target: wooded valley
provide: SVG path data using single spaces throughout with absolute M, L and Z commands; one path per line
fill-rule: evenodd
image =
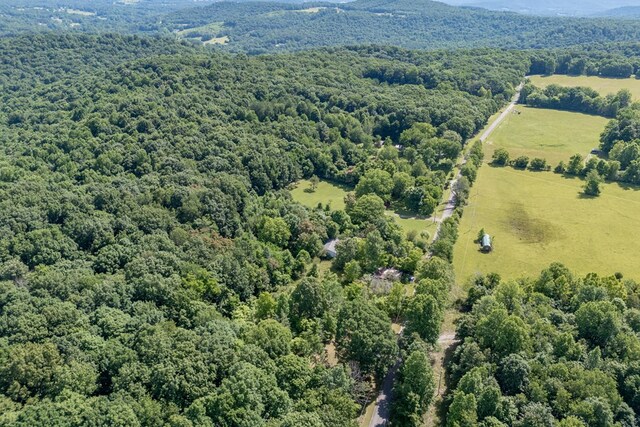
M 247 2 L 204 5 L 178 0 L 158 4 L 64 1 L 12 0 L 0 6 L 0 200 L 0 426 L 124 426 L 318 427 L 375 425 L 376 417 L 393 426 L 636 426 L 639 420 L 640 286 L 634 269 L 576 274 L 570 257 L 551 264 L 541 272 L 514 258 L 522 248 L 581 256 L 579 247 L 551 247 L 555 238 L 569 232 L 584 233 L 569 212 L 556 212 L 567 224 L 554 228 L 536 216 L 539 199 L 521 200 L 500 212 L 478 213 L 478 204 L 501 184 L 526 177 L 566 188 L 578 182 L 580 202 L 594 207 L 612 188 L 633 193 L 640 184 L 640 105 L 624 84 L 640 74 L 639 21 L 537 17 L 453 7 L 434 2 L 363 0 L 342 4 Z M 561 157 L 559 134 L 543 147 L 516 136 L 494 141 L 491 134 L 536 111 L 559 113 L 600 122 L 599 146 L 589 146 L 576 135 L 566 145 L 579 151 L 556 166 L 544 155 Z M 585 86 L 537 85 L 528 75 L 617 78 L 622 89 L 610 94 Z M 633 209 L 620 209 L 611 222 L 627 222 L 632 233 L 638 222 Z M 339 192 L 339 203 L 330 203 L 322 192 Z M 391 395 L 385 406 L 374 403 L 379 393 Z M 542 153 L 532 158 L 516 152 L 527 149 Z M 508 213 L 505 221 L 477 223 Z M 468 245 L 481 247 L 468 257 Z M 626 241 L 609 243 L 625 249 Z

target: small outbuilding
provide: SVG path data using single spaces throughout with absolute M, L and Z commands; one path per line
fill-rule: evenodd
M 339 241 L 338 239 L 334 239 L 330 240 L 325 244 L 323 249 L 326 256 L 330 258 L 335 258 L 337 254 L 336 247 L 336 246 Z
M 489 234 L 484 234 L 481 241 L 481 249 L 482 251 L 487 253 L 492 251 L 492 240 Z

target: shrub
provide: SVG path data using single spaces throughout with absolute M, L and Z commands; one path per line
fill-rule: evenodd
M 529 158 L 526 156 L 520 156 L 513 161 L 513 165 L 515 168 L 522 169 L 526 169 L 529 163 Z

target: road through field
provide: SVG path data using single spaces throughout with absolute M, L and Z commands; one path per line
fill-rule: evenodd
M 510 103 L 495 121 L 483 132 L 479 138 L 481 142 L 485 142 L 488 138 L 493 132 L 504 120 L 513 110 L 517 104 L 520 98 L 521 92 L 524 86 L 524 81 L 516 89 L 516 93 L 512 99 Z
M 426 415 L 425 426 L 432 427 L 442 425 L 444 420 L 440 419 L 443 412 L 444 397 L 447 391 L 445 379 L 445 370 L 448 358 L 459 343 L 456 339 L 455 322 L 459 315 L 459 312 L 455 305 L 456 300 L 464 293 L 457 281 L 449 296 L 451 306 L 447 310 L 445 314 L 445 321 L 438 342 L 439 351 L 432 354 L 433 369 L 437 379 L 437 388 L 435 392 L 434 400 Z M 516 89 L 516 93 L 507 107 L 481 134 L 480 141 L 484 143 L 492 133 L 514 109 L 520 99 L 521 92 L 524 86 L 524 81 Z M 455 191 L 452 192 L 438 224 L 438 228 L 435 235 L 437 237 L 443 220 L 451 216 L 455 208 Z M 466 157 L 459 164 L 457 175 L 450 184 L 453 189 L 461 176 L 459 171 L 466 162 Z
M 484 143 L 493 132 L 506 118 L 513 110 L 519 101 L 524 84 L 524 82 L 516 87 L 516 93 L 509 104 L 501 114 L 497 117 L 495 121 L 488 126 L 483 132 L 480 137 L 480 141 Z M 453 215 L 456 205 L 456 196 L 455 191 L 452 191 L 440 218 L 435 219 L 438 225 L 433 237 L 433 241 L 437 240 L 441 227 L 442 222 Z M 449 181 L 450 188 L 454 189 L 458 181 L 461 177 L 461 169 L 467 161 L 464 156 L 459 164 L 457 173 L 453 180 Z
M 367 427 L 382 427 L 388 425 L 393 385 L 400 362 L 397 362 L 395 366 L 389 371 L 383 382 L 382 387 L 376 401 L 373 415 Z M 443 382 L 444 368 L 444 356 L 447 350 L 456 344 L 455 335 L 455 330 L 443 330 L 438 343 L 441 349 L 441 353 L 442 357 L 438 357 L 436 363 L 443 366 L 438 366 L 439 370 L 439 383 L 436 392 L 436 396 L 440 402 L 446 390 Z M 483 143 L 508 115 L 512 111 L 519 100 L 524 83 L 521 83 L 516 89 L 516 93 L 510 103 L 503 112 L 480 136 L 480 139 Z M 455 191 L 452 191 L 440 218 L 437 219 L 438 223 L 438 228 L 434 235 L 434 240 L 436 239 L 440 229 L 442 221 L 449 217 L 453 214 L 455 207 Z M 461 168 L 466 162 L 466 158 L 462 158 L 455 177 L 450 183 L 451 188 L 455 188 L 458 179 L 461 177 L 460 172 Z

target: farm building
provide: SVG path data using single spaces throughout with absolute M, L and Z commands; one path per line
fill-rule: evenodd
M 324 245 L 323 250 L 327 257 L 331 258 L 335 258 L 337 254 L 336 250 L 336 246 L 339 241 L 338 239 L 334 239 L 330 240 Z
M 491 252 L 493 248 L 492 247 L 492 242 L 491 238 L 488 234 L 484 234 L 481 241 L 481 250 L 484 252 Z

